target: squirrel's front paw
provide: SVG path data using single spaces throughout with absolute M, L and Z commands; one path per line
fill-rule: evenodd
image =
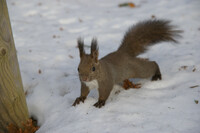
M 84 100 L 87 98 L 85 97 L 80 97 L 76 98 L 76 99 L 72 106 L 75 106 L 81 102 L 85 103 L 84 102 Z
M 98 102 L 94 104 L 95 107 L 100 108 L 105 105 L 105 100 L 98 100 Z

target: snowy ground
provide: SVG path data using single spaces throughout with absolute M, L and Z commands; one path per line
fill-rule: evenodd
M 18 57 L 25 90 L 27 94 L 27 102 L 30 114 L 37 118 L 41 127 L 36 133 L 200 133 L 200 103 L 196 103 L 200 98 L 200 0 L 137 0 L 131 1 L 136 4 L 136 8 L 131 8 L 127 7 L 119 8 L 117 5 L 125 1 L 123 0 L 24 0 L 7 0 Z M 116 50 L 125 32 L 129 26 L 143 20 L 151 19 L 152 15 L 158 18 L 171 19 L 173 24 L 178 25 L 180 29 L 184 30 L 183 37 L 179 39 L 180 44 L 162 43 L 152 47 L 147 53 L 140 56 L 157 61 L 160 66 L 163 77 L 163 81 L 152 82 L 148 80 L 140 80 L 142 83 L 142 88 L 138 90 L 132 89 L 126 91 L 124 90 L 116 95 L 111 95 L 107 101 L 106 106 L 100 109 L 94 108 L 93 104 L 97 101 L 98 95 L 97 91 L 92 91 L 85 102 L 75 107 L 71 106 L 75 99 L 80 93 L 80 83 L 78 77 L 77 68 L 79 61 L 79 54 L 76 45 L 76 39 L 80 36 L 84 37 L 87 44 L 89 44 L 93 36 L 98 38 L 100 50 L 100 57 L 102 57 L 110 52 Z

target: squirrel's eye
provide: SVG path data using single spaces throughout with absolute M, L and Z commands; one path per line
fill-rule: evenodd
M 76 69 L 79 71 L 79 68 Z
M 92 67 L 92 71 L 95 71 L 95 67 Z

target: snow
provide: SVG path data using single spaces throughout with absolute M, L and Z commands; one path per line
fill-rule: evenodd
M 200 133 L 200 103 L 196 104 L 195 100 L 200 101 L 200 22 L 200 0 L 171 0 L 167 1 L 163 0 L 128 0 L 136 4 L 136 8 L 123 7 L 119 9 L 118 4 L 125 2 L 124 0 L 33 0 L 7 0 L 14 38 L 25 92 L 27 92 L 27 102 L 30 115 L 36 117 L 41 127 L 36 133 L 63 133 L 67 132 L 80 133 L 166 133 Z M 98 94 L 96 90 L 92 90 L 85 102 L 75 107 L 71 106 L 76 98 L 80 95 L 80 82 L 78 76 L 77 67 L 79 63 L 79 55 L 76 42 L 77 38 L 81 36 L 85 39 L 85 43 L 89 45 L 92 38 L 96 37 L 98 38 L 100 58 L 117 49 L 125 32 L 131 25 L 143 20 L 151 19 L 152 15 L 159 19 L 168 19 L 172 21 L 172 24 L 177 25 L 178 29 L 185 30 L 182 34 L 182 38 L 178 38 L 180 44 L 175 44 L 163 42 L 150 48 L 148 52 L 139 56 L 154 60 L 159 64 L 163 78 L 162 81 L 152 82 L 146 79 L 136 81 L 142 83 L 142 88 L 138 89 L 123 90 L 119 87 L 115 88 L 121 90 L 119 94 L 112 93 L 107 101 L 105 106 L 100 109 L 94 107 L 93 104 L 98 100 Z

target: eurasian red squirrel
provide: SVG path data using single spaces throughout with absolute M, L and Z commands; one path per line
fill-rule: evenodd
M 179 36 L 180 30 L 175 30 L 174 27 L 170 23 L 170 21 L 164 20 L 149 20 L 140 22 L 130 28 L 126 33 L 118 50 L 107 55 L 99 60 L 98 57 L 98 49 L 97 40 L 93 39 L 91 43 L 91 53 L 86 55 L 84 48 L 84 42 L 80 37 L 78 40 L 78 46 L 80 54 L 80 63 L 78 67 L 79 76 L 81 83 L 81 95 L 75 101 L 73 105 L 74 106 L 85 100 L 91 88 L 98 88 L 99 96 L 98 102 L 95 103 L 94 106 L 100 108 L 105 105 L 105 103 L 110 94 L 111 90 L 113 89 L 114 85 L 124 81 L 125 79 L 134 78 L 148 78 L 150 77 L 152 81 L 157 80 L 161 80 L 162 78 L 160 70 L 158 64 L 154 61 L 150 61 L 138 58 L 136 57 L 140 54 L 145 52 L 149 46 L 153 45 L 159 42 L 169 41 L 173 42 L 177 42 L 175 39 L 176 36 Z

